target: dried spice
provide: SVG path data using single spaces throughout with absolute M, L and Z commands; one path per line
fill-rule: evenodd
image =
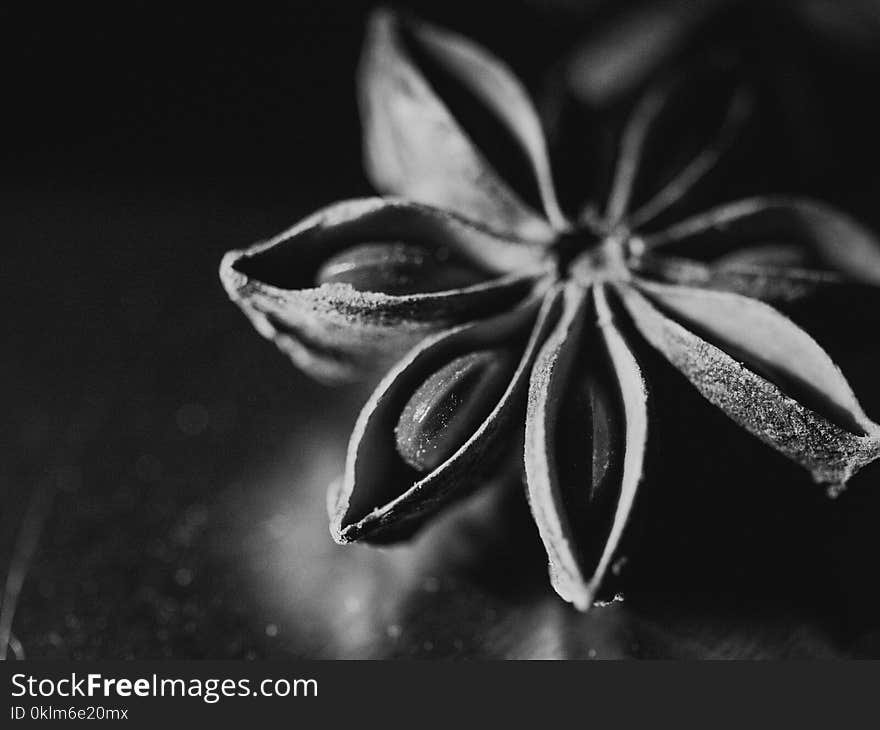
M 770 305 L 855 281 L 880 284 L 880 247 L 870 233 L 846 215 L 818 202 L 792 198 L 758 198 L 730 203 L 670 225 L 655 227 L 711 173 L 748 115 L 748 94 L 740 89 L 727 96 L 715 135 L 700 149 L 669 157 L 676 165 L 657 178 L 642 172 L 652 145 L 671 148 L 669 135 L 657 136 L 670 106 L 682 101 L 677 85 L 653 87 L 635 107 L 621 135 L 618 160 L 606 206 L 588 205 L 572 220 L 559 207 L 541 125 L 526 92 L 509 70 L 490 54 L 458 35 L 381 10 L 372 17 L 359 77 L 367 169 L 378 190 L 404 198 L 353 200 L 330 206 L 269 241 L 225 255 L 220 274 L 228 293 L 258 328 L 304 369 L 325 380 L 345 380 L 376 366 L 391 366 L 361 412 L 351 437 L 344 476 L 331 490 L 328 502 L 333 537 L 339 542 L 386 543 L 408 537 L 439 510 L 518 461 L 523 465 L 532 512 L 548 554 L 552 583 L 561 596 L 583 610 L 592 605 L 617 554 L 642 479 L 648 435 L 648 389 L 631 343 L 634 336 L 656 349 L 709 401 L 751 434 L 788 457 L 836 493 L 857 470 L 880 456 L 880 427 L 867 417 L 837 366 L 811 337 Z M 521 149 L 531 172 L 535 202 L 508 183 L 484 154 L 422 66 L 433 65 L 495 119 Z M 673 142 L 691 140 L 690 129 L 677 129 Z

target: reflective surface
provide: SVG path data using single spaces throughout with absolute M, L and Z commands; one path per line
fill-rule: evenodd
M 367 386 L 328 389 L 306 379 L 264 341 L 226 299 L 215 274 L 221 252 L 271 235 L 321 204 L 369 191 L 360 173 L 358 125 L 351 80 L 361 36 L 360 9 L 295 9 L 282 18 L 217 16 L 205 43 L 190 44 L 201 17 L 114 16 L 109 5 L 100 23 L 73 14 L 45 27 L 24 17 L 6 27 L 40 27 L 43 37 L 22 35 L 11 49 L 29 71 L 11 86 L 22 102 L 5 138 L 17 140 L 0 183 L 6 302 L 0 370 L 4 387 L 0 471 L 0 568 L 6 577 L 22 525 L 36 541 L 12 624 L 15 648 L 34 658 L 492 657 L 525 658 L 880 656 L 880 597 L 875 568 L 880 549 L 880 470 L 866 470 L 840 499 L 830 502 L 805 474 L 740 433 L 655 361 L 651 476 L 638 507 L 618 589 L 626 598 L 581 616 L 549 589 L 544 556 L 519 484 L 494 484 L 446 515 L 410 545 L 380 551 L 335 545 L 328 534 L 324 489 L 340 473 L 347 437 Z M 862 69 L 822 117 L 832 128 L 847 116 L 859 124 L 826 151 L 835 164 L 785 183 L 831 199 L 878 228 L 879 153 L 859 105 Z M 868 295 L 806 305 L 796 312 L 846 371 L 870 416 L 880 417 L 876 336 L 880 306 Z M 464 29 L 511 58 L 531 83 L 541 83 L 537 68 L 557 50 L 535 46 L 533 59 L 515 56 L 518 45 L 491 35 L 499 24 L 450 9 L 444 22 Z M 534 27 L 540 11 L 516 7 L 505 28 Z M 544 18 L 544 39 L 571 21 Z M 143 38 L 99 29 L 141 26 Z M 151 54 L 156 36 L 164 40 L 165 55 Z

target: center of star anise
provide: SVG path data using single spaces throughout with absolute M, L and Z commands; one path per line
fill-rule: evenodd
M 575 229 L 559 236 L 553 247 L 558 276 L 562 279 L 573 279 L 587 285 L 597 281 L 618 280 L 628 278 L 627 260 L 638 246 L 638 240 L 625 230 L 600 231 L 593 228 L 584 227 Z

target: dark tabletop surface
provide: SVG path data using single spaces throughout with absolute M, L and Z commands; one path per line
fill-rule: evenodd
M 327 530 L 325 487 L 340 474 L 348 433 L 369 385 L 332 389 L 309 381 L 258 335 L 225 296 L 216 274 L 222 252 L 273 234 L 319 205 L 370 191 L 362 176 L 352 76 L 362 33 L 362 7 L 315 5 L 247 15 L 215 8 L 210 19 L 150 4 L 107 4 L 85 15 L 62 4 L 45 23 L 32 8 L 0 11 L 10 62 L 1 63 L 7 100 L 0 180 L 0 234 L 3 240 L 4 333 L 0 535 L 0 578 L 18 570 L 24 582 L 12 623 L 13 648 L 31 658 L 513 657 L 522 658 L 880 656 L 877 573 L 880 472 L 868 470 L 841 499 L 831 502 L 796 469 L 760 449 L 671 378 L 657 403 L 664 448 L 650 490 L 627 598 L 581 616 L 555 597 L 547 582 L 545 559 L 519 487 L 493 484 L 447 514 L 411 544 L 383 551 L 334 545 Z M 869 412 L 878 415 L 876 330 L 840 353 Z M 838 195 L 849 208 L 878 222 L 876 178 Z M 541 18 L 534 4 L 516 4 L 510 22 L 522 31 Z M 470 32 L 492 41 L 493 22 L 472 18 Z M 534 51 L 538 60 L 550 56 L 547 40 Z M 544 19 L 547 32 L 567 24 Z M 833 321 L 822 330 L 833 341 Z

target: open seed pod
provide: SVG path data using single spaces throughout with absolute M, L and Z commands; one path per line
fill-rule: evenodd
M 838 271 L 855 281 L 880 283 L 880 259 L 876 237 L 851 217 L 821 202 L 786 196 L 773 196 L 741 200 L 720 206 L 682 221 L 656 233 L 642 236 L 647 250 L 664 248 L 664 252 L 683 253 L 700 260 L 719 259 L 735 250 L 743 253 L 751 251 L 754 257 L 745 264 L 779 268 L 779 244 L 784 244 L 790 261 L 792 257 L 792 247 L 801 254 L 800 263 L 813 262 L 818 266 Z M 767 253 L 768 244 L 776 244 L 771 250 L 777 257 L 776 262 Z M 732 268 L 728 259 L 721 262 L 727 268 Z
M 729 291 L 776 304 L 792 302 L 808 297 L 863 286 L 875 286 L 880 280 L 880 258 L 876 236 L 848 215 L 822 203 L 801 198 L 777 196 L 747 199 L 725 204 L 640 238 L 638 255 L 633 257 L 630 265 L 641 277 L 662 283 Z
M 809 264 L 807 253 L 802 248 L 769 245 L 732 253 L 709 264 L 690 258 L 668 255 L 656 256 L 648 252 L 633 260 L 633 269 L 646 279 L 663 283 L 732 292 L 775 304 L 797 301 L 823 291 L 852 289 L 853 282 L 837 272 L 813 268 Z M 793 262 L 783 265 L 781 259 Z
M 642 282 L 638 287 L 617 287 L 640 334 L 689 380 L 701 394 L 749 432 L 809 470 L 816 481 L 829 485 L 829 494 L 836 494 L 856 471 L 880 456 L 880 426 L 868 418 L 836 364 L 809 335 L 767 304 L 737 294 Z
M 424 22 L 400 17 L 385 9 L 372 13 L 358 76 L 359 96 L 365 143 L 365 166 L 374 184 L 380 190 L 441 207 L 482 222 L 491 229 L 521 239 L 548 243 L 566 224 L 556 199 L 543 132 L 536 112 L 523 86 L 502 62 L 466 38 Z M 527 180 L 536 193 L 534 202 L 495 168 L 521 158 Z M 506 139 L 510 147 L 492 156 L 476 144 L 475 136 L 488 146 Z M 482 112 L 477 124 L 469 124 L 465 116 L 473 117 L 477 111 Z M 462 104 L 455 104 L 449 96 L 464 97 Z M 471 127 L 479 127 L 488 133 L 476 134 Z
M 533 297 L 508 313 L 462 326 L 429 338 L 409 352 L 383 380 L 364 407 L 352 433 L 343 481 L 328 499 L 332 533 L 337 542 L 386 542 L 407 537 L 438 509 L 473 490 L 485 476 L 497 469 L 500 459 L 517 455 L 510 451 L 522 426 L 522 414 L 532 363 L 559 314 L 560 296 L 555 290 L 545 298 Z
M 221 278 L 231 298 L 239 305 L 263 335 L 275 341 L 299 365 L 318 378 L 329 381 L 350 379 L 392 363 L 408 348 L 432 332 L 507 309 L 529 294 L 542 269 L 540 248 L 498 238 L 448 212 L 402 201 L 363 198 L 331 205 L 271 240 L 243 250 L 228 252 L 221 265 Z
M 530 387 L 525 439 L 525 460 L 530 506 L 548 554 L 551 580 L 557 593 L 583 611 L 592 604 L 620 544 L 642 474 L 647 438 L 647 391 L 638 365 L 613 323 L 602 285 L 587 292 L 577 286 L 566 289 L 563 315 L 539 355 Z
M 723 163 L 735 158 L 730 153 L 737 143 L 743 141 L 745 127 L 752 117 L 753 97 L 732 68 L 720 61 L 710 64 L 696 74 L 676 74 L 649 89 L 634 107 L 620 139 L 619 155 L 605 212 L 606 220 L 616 224 L 625 217 L 630 228 L 646 229 L 668 219 L 672 212 L 685 212 L 699 202 L 723 170 Z M 688 131 L 675 146 L 663 143 L 683 128 Z

